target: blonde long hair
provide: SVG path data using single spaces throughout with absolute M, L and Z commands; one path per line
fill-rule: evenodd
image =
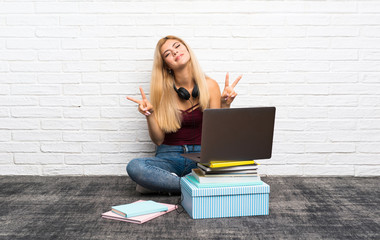
M 199 91 L 199 105 L 202 111 L 209 106 L 209 93 L 206 81 L 206 77 L 201 68 L 198 61 L 190 47 L 181 39 L 175 36 L 166 36 L 158 41 L 155 50 L 151 80 L 150 95 L 150 100 L 154 110 L 154 114 L 160 127 L 165 133 L 176 132 L 181 126 L 182 119 L 178 104 L 177 95 L 173 88 L 174 76 L 168 72 L 166 65 L 161 54 L 161 46 L 169 39 L 174 39 L 180 41 L 187 49 L 190 55 L 190 66 L 195 83 L 198 85 Z

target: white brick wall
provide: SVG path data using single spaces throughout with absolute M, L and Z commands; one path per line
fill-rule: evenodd
M 137 111 L 135 105 L 125 99 L 126 95 L 139 96 L 138 86 L 142 86 L 148 92 L 154 46 L 158 39 L 169 34 L 182 36 L 193 48 L 205 72 L 223 87 L 225 73 L 229 71 L 232 78 L 245 75 L 235 90 L 239 93 L 233 107 L 262 106 L 277 106 L 275 135 L 272 159 L 261 161 L 261 173 L 272 175 L 333 175 L 376 176 L 380 174 L 380 1 L 130 1 L 57 1 L 0 1 L 0 175 L 124 175 L 127 162 L 135 157 L 152 155 L 155 146 L 149 140 L 145 119 Z

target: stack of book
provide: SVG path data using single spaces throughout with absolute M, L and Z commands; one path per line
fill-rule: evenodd
M 127 204 L 112 206 L 112 210 L 101 214 L 103 218 L 116 220 L 135 223 L 141 224 L 155 218 L 165 214 L 176 209 L 176 205 L 161 203 L 149 200 L 149 201 L 140 200 L 129 204 Z
M 248 161 L 212 161 L 209 163 L 198 163 L 198 168 L 192 169 L 191 174 L 187 175 L 186 178 L 199 188 L 217 187 L 246 186 L 259 185 L 263 184 L 257 172 L 258 165 L 253 159 Z

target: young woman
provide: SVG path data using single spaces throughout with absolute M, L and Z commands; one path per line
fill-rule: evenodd
M 203 111 L 207 108 L 228 108 L 237 94 L 233 89 L 241 78 L 240 75 L 230 87 L 229 82 L 229 74 L 226 74 L 225 87 L 221 95 L 219 86 L 216 81 L 208 77 L 203 73 L 191 48 L 180 38 L 173 36 L 168 36 L 159 40 L 155 49 L 151 83 L 150 103 L 141 87 L 140 88 L 142 100 L 127 97 L 127 99 L 137 103 L 139 112 L 146 116 L 150 138 L 158 146 L 154 157 L 132 159 L 127 166 L 128 175 L 137 183 L 136 190 L 141 193 L 158 192 L 180 193 L 180 177 L 190 173 L 192 168 L 196 168 L 196 163 L 189 159 L 184 158 L 179 154 L 194 152 L 200 152 L 202 119 Z

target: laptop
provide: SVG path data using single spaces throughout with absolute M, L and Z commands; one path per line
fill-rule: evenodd
M 200 153 L 192 153 L 180 154 L 199 163 L 207 163 L 211 161 L 215 161 L 232 160 L 236 161 L 264 159 L 270 159 L 272 154 L 272 149 L 275 115 L 275 107 L 257 107 L 253 108 L 239 108 L 217 109 L 206 109 L 203 113 L 201 151 Z

